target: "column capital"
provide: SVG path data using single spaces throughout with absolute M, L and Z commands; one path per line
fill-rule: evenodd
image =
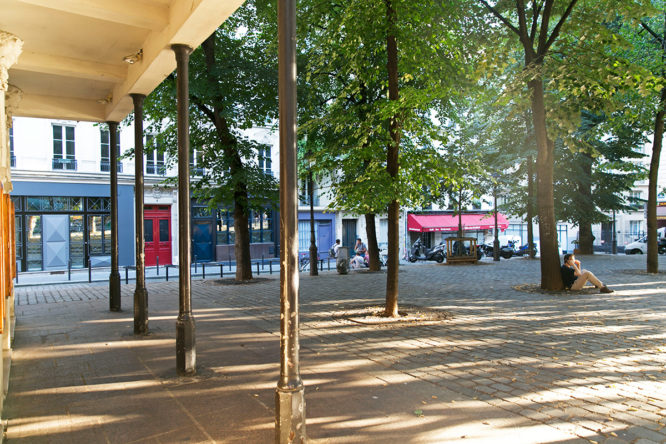
M 18 107 L 23 95 L 23 90 L 16 86 L 8 83 L 8 87 L 5 94 L 5 110 L 7 121 L 7 127 L 11 129 L 12 123 L 12 117 L 15 111 Z
M 17 62 L 19 56 L 22 52 L 23 45 L 23 41 L 15 35 L 2 31 L 0 31 L 0 90 L 6 91 L 8 87 L 8 69 Z

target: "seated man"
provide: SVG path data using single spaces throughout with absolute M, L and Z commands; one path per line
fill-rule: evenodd
M 600 289 L 600 293 L 611 293 L 615 291 L 606 286 L 588 270 L 580 270 L 580 261 L 576 261 L 574 254 L 566 254 L 564 257 L 564 263 L 561 268 L 561 274 L 566 288 L 573 290 L 581 290 L 588 281 L 596 287 Z
M 351 267 L 354 269 L 362 268 L 365 265 L 364 261 L 364 257 L 357 254 L 352 258 L 351 263 Z

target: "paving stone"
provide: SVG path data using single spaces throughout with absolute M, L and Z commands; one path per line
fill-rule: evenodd
M 352 436 L 359 442 L 441 443 L 438 433 L 464 428 L 471 437 L 478 424 L 469 418 L 506 418 L 506 424 L 491 419 L 482 428 L 504 437 L 534 429 L 533 443 L 542 441 L 544 428 L 551 430 L 553 442 L 639 443 L 666 442 L 661 423 L 666 409 L 666 380 L 662 372 L 666 359 L 658 349 L 666 345 L 661 336 L 666 328 L 666 303 L 652 276 L 624 271 L 645 269 L 645 257 L 594 255 L 584 259 L 587 267 L 617 290 L 613 297 L 571 292 L 560 294 L 517 291 L 514 286 L 521 283 L 539 284 L 539 261 L 519 259 L 471 266 L 402 265 L 399 303 L 448 308 L 454 318 L 434 325 L 362 324 L 331 316 L 350 306 L 383 303 L 386 275 L 356 273 L 346 276 L 324 271 L 319 277 L 300 276 L 301 330 L 301 368 L 308 400 L 308 433 L 314 442 L 342 443 Z M 272 442 L 275 388 L 279 377 L 279 280 L 275 274 L 262 283 L 242 286 L 219 286 L 193 279 L 194 314 L 197 325 L 197 355 L 201 377 L 181 381 L 174 372 L 174 326 L 178 303 L 178 282 L 149 281 L 151 339 L 132 336 L 133 285 L 122 285 L 123 313 L 108 313 L 108 283 L 17 288 L 17 323 L 12 374 L 6 406 L 8 441 L 29 436 L 35 442 L 93 442 L 100 437 L 112 442 L 135 438 L 143 442 L 213 439 L 219 441 Z M 127 423 L 138 425 L 136 431 L 86 418 L 87 435 L 75 435 L 65 412 L 87 406 L 91 419 L 102 406 L 111 417 L 127 415 L 127 400 L 160 399 L 162 411 L 178 407 L 190 423 L 168 424 L 144 410 Z M 52 418 L 23 427 L 23 417 L 38 408 Z M 488 287 L 482 294 L 470 292 L 468 284 L 481 276 Z M 178 391 L 181 406 L 170 406 L 168 392 Z M 59 430 L 59 435 L 47 436 L 48 429 Z M 660 266 L 666 266 L 666 258 L 660 257 Z M 242 404 L 242 409 L 224 408 Z

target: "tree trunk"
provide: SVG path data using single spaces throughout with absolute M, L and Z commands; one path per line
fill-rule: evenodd
M 244 281 L 253 279 L 251 265 L 250 245 L 249 224 L 249 215 L 241 203 L 241 199 L 236 199 L 234 203 L 234 219 L 236 270 L 235 277 L 235 281 Z
M 368 244 L 367 245 L 369 257 L 369 271 L 379 271 L 381 267 L 379 257 L 379 252 L 375 222 L 375 214 L 369 213 L 365 215 L 367 240 Z
M 236 281 L 252 280 L 249 227 L 248 198 L 247 188 L 244 182 L 237 180 L 234 191 L 234 220 L 235 242 L 236 274 Z M 207 113 L 211 119 L 215 129 L 225 156 L 229 159 L 229 174 L 235 178 L 244 176 L 243 163 L 238 150 L 236 142 L 223 115 L 223 111 L 220 101 L 214 101 L 212 114 Z M 217 81 L 215 68 L 215 32 L 202 43 L 207 67 L 208 81 L 212 84 Z
M 398 280 L 400 244 L 399 235 L 399 216 L 400 206 L 398 200 L 394 199 L 388 205 L 388 252 L 386 297 L 385 316 L 398 317 Z M 388 30 L 387 35 L 387 63 L 389 100 L 396 102 L 399 98 L 398 71 L 398 54 L 395 33 L 395 24 L 397 20 L 397 14 L 392 4 L 392 0 L 385 0 L 387 11 Z M 396 113 L 392 118 L 389 125 L 389 131 L 392 141 L 387 148 L 387 171 L 393 180 L 397 179 L 399 168 L 399 156 L 400 130 L 399 117 Z
M 534 217 L 533 213 L 534 205 L 533 186 L 534 188 L 533 175 L 533 156 L 527 156 L 527 200 L 526 211 L 527 233 L 527 237 L 529 256 L 534 259 L 536 252 L 534 246 L 534 238 L 533 221 Z
M 647 247 L 647 273 L 658 273 L 658 253 L 657 230 L 657 216 L 656 212 L 657 206 L 658 184 L 658 173 L 664 128 L 664 119 L 666 104 L 666 87 L 661 92 L 659 107 L 655 118 L 654 141 L 649 173 L 649 187 L 647 207 Z
M 593 254 L 593 242 L 594 238 L 592 232 L 592 226 L 590 222 L 583 221 L 579 223 L 579 243 L 577 248 L 579 254 Z
M 592 198 L 592 188 L 591 184 L 592 180 L 592 167 L 593 159 L 591 155 L 583 153 L 580 156 L 582 175 L 578 181 L 578 191 L 584 200 L 591 204 Z M 579 221 L 579 243 L 578 248 L 580 254 L 593 254 L 593 244 L 594 238 L 592 234 L 592 230 L 591 223 L 587 221 Z
M 462 188 L 461 188 L 458 193 L 458 237 L 462 238 L 464 235 L 462 223 Z M 462 247 L 463 242 L 459 242 L 458 246 Z
M 560 290 L 564 288 L 560 272 L 560 262 L 557 235 L 557 225 L 554 212 L 553 172 L 553 154 L 554 146 L 547 136 L 543 85 L 541 79 L 537 78 L 528 82 L 528 86 L 532 94 L 532 112 L 537 148 L 537 212 L 539 220 L 539 227 L 541 250 L 541 288 L 545 290 Z

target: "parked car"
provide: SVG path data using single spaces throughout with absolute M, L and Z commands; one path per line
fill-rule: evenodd
M 633 242 L 625 245 L 625 254 L 647 254 L 647 236 L 644 236 Z
M 625 254 L 647 254 L 647 236 L 644 236 L 633 242 L 625 245 Z M 658 232 L 659 239 L 658 242 L 658 254 L 666 254 L 666 238 L 661 236 L 662 232 L 661 228 Z

